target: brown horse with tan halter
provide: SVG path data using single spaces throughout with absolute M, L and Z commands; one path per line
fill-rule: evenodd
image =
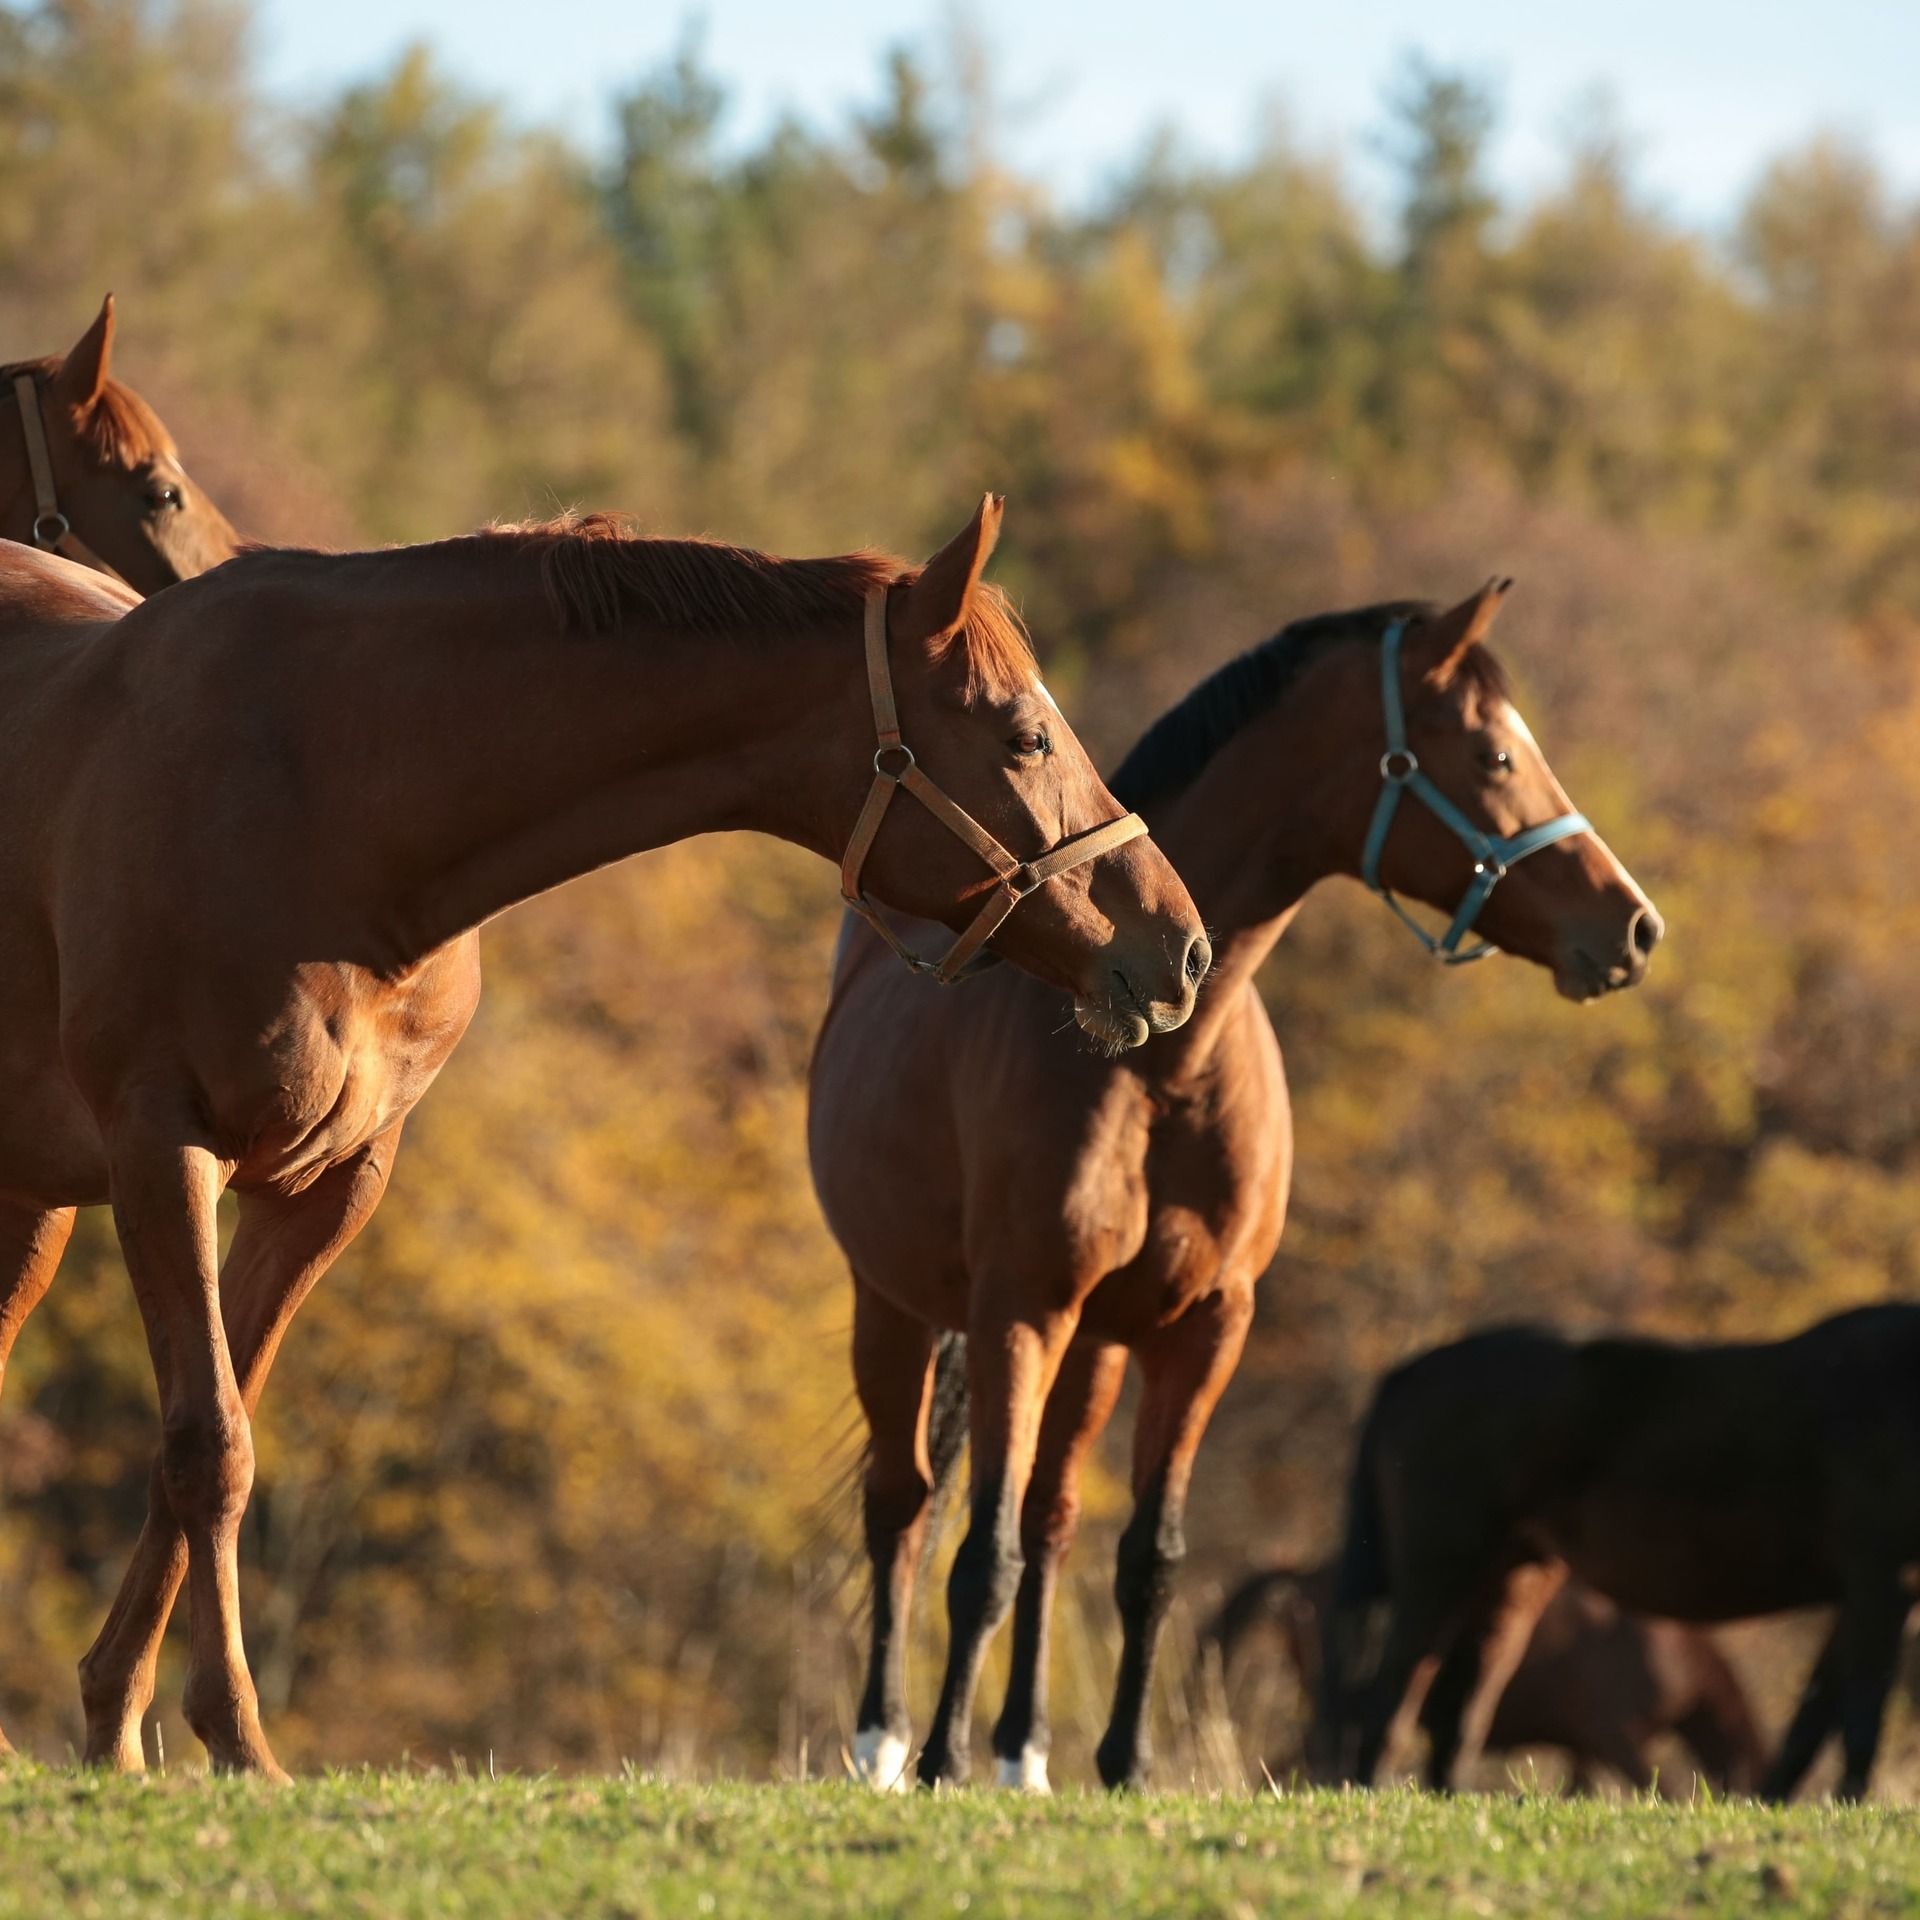
M 0 808 L 13 823 L 0 853 L 0 1354 L 52 1276 L 78 1205 L 110 1199 L 152 1350 L 165 1424 L 147 1525 L 119 1601 L 82 1668 L 90 1757 L 135 1767 L 161 1630 L 183 1576 L 194 1602 L 185 1712 L 218 1766 L 275 1773 L 241 1646 L 235 1548 L 252 1477 L 251 1413 L 293 1310 L 378 1204 L 406 1117 L 461 1036 L 478 998 L 477 926 L 506 907 L 624 855 L 707 830 L 756 829 L 843 860 L 843 886 L 978 936 L 1074 995 L 1082 1022 L 1107 1045 L 1128 1046 L 1187 1017 L 1208 951 L 1186 891 L 1140 827 L 1116 805 L 1037 680 L 1024 636 L 999 592 L 980 581 L 1001 517 L 993 499 L 921 570 L 872 553 L 794 562 L 706 542 L 630 540 L 598 520 L 367 554 L 254 553 L 112 620 L 74 623 L 0 652 Z M 215 1201 L 237 1191 L 239 1223 L 223 1269 L 216 1261 Z M 896 785 L 921 804 L 886 807 Z
M 1314 1752 L 1316 1767 L 1367 1783 L 1416 1669 L 1435 1653 L 1457 1674 L 1449 1699 L 1429 1706 L 1437 1779 L 1444 1782 L 1468 1703 L 1498 1684 L 1518 1654 L 1509 1626 L 1515 1572 L 1556 1562 L 1623 1607 L 1703 1624 L 1833 1604 L 1838 1617 L 1761 1792 L 1773 1800 L 1789 1797 L 1832 1734 L 1843 1746 L 1842 1798 L 1865 1796 L 1920 1558 L 1920 1307 L 1904 1303 L 1853 1310 L 1780 1342 L 1683 1345 L 1648 1339 L 1571 1340 L 1542 1328 L 1504 1328 L 1477 1334 L 1414 1358 L 1383 1380 L 1361 1432 Z
M 1572 1762 L 1571 1786 L 1589 1786 L 1595 1769 L 1608 1768 L 1641 1793 L 1661 1784 L 1647 1754 L 1651 1740 L 1671 1732 L 1689 1748 L 1703 1777 L 1721 1792 L 1751 1792 L 1759 1785 L 1766 1757 L 1745 1688 L 1710 1636 L 1694 1625 L 1627 1613 L 1586 1586 L 1545 1568 L 1514 1620 L 1522 1649 L 1503 1685 L 1491 1685 L 1465 1716 L 1484 1722 L 1485 1732 L 1474 1744 L 1487 1753 L 1557 1748 Z M 1322 1639 L 1338 1593 L 1338 1562 L 1305 1568 L 1268 1567 L 1247 1577 L 1228 1597 L 1202 1638 L 1215 1647 L 1227 1678 L 1263 1626 L 1275 1629 L 1305 1697 L 1317 1698 L 1323 1680 Z M 1459 1710 L 1452 1706 L 1461 1684 L 1458 1649 L 1408 1695 L 1428 1733 Z M 1276 1776 L 1295 1770 L 1301 1755 L 1271 1756 L 1267 1769 Z
M 810 1134 L 815 1185 L 855 1276 L 854 1372 L 872 1437 L 864 1517 L 874 1576 L 872 1659 L 856 1737 L 856 1764 L 883 1787 L 900 1781 L 909 1751 L 903 1640 L 932 1487 L 928 1424 L 937 1335 L 964 1330 L 971 1400 L 972 1520 L 949 1580 L 951 1643 L 945 1685 L 918 1771 L 927 1783 L 965 1778 L 973 1697 L 987 1641 L 1018 1596 L 1012 1680 L 994 1743 L 1005 1780 L 1044 1785 L 1046 1627 L 1056 1572 L 1076 1524 L 1080 1467 L 1113 1408 L 1129 1351 L 1145 1374 L 1134 1452 L 1135 1514 L 1121 1541 L 1116 1590 L 1125 1626 L 1117 1698 L 1098 1764 L 1109 1785 L 1141 1780 L 1148 1762 L 1144 1714 L 1195 1449 L 1242 1349 L 1257 1280 L 1279 1243 L 1291 1164 L 1291 1124 L 1279 1049 L 1253 980 L 1307 891 L 1325 875 L 1355 873 L 1448 910 L 1476 893 L 1486 939 L 1551 969 L 1563 993 L 1580 1000 L 1640 979 L 1660 928 L 1649 902 L 1567 803 L 1483 642 L 1505 588 L 1498 582 L 1451 611 L 1407 603 L 1300 622 L 1215 674 L 1148 732 L 1115 779 L 1178 852 L 1219 944 L 1213 982 L 1188 1028 L 1121 1061 L 1046 1047 L 1064 1009 L 1043 984 L 1002 976 L 946 1002 L 891 974 L 876 943 L 848 925 L 813 1066 Z M 1458 958 L 1471 916 L 1462 906 L 1439 948 Z
M 189 478 L 166 426 L 138 394 L 110 376 L 115 305 L 109 293 L 92 325 L 67 355 L 0 365 L 0 537 L 39 547 L 118 578 L 143 596 L 200 573 L 232 556 L 239 542 L 221 511 Z

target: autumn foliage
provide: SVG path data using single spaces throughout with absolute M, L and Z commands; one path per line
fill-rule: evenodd
M 1499 638 L 1566 784 L 1661 905 L 1670 933 L 1646 988 L 1581 1013 L 1514 962 L 1441 974 L 1356 887 L 1324 888 L 1266 977 L 1299 1109 L 1295 1209 L 1246 1362 L 1203 1454 L 1190 1527 L 1200 1580 L 1236 1572 L 1251 1542 L 1326 1545 L 1351 1425 L 1381 1367 L 1488 1318 L 1768 1335 L 1920 1279 L 1920 885 L 1920 213 L 1836 143 L 1782 157 L 1719 245 L 1665 222 L 1602 129 L 1534 203 L 1499 205 L 1480 166 L 1491 108 L 1470 80 L 1409 65 L 1390 100 L 1399 222 L 1384 233 L 1340 165 L 1276 131 L 1244 166 L 1203 168 L 1156 144 L 1093 205 L 1065 211 L 1000 162 L 977 69 L 940 46 L 890 63 L 848 123 L 734 138 L 698 50 L 621 88 L 610 137 L 570 146 L 448 86 L 424 53 L 306 112 L 263 98 L 248 67 L 244 13 L 199 0 L 62 0 L 0 9 L 0 333 L 17 355 L 61 346 L 115 289 L 122 362 L 244 531 L 312 544 L 428 538 L 577 501 L 794 552 L 931 548 L 985 486 L 1010 497 L 997 574 L 1029 616 L 1056 690 L 1109 760 L 1201 673 L 1299 614 L 1399 595 L 1457 598 L 1494 571 L 1520 579 Z M 512 1765 L 831 1766 L 847 1727 L 849 1598 L 837 1597 L 849 1293 L 805 1182 L 802 1083 L 837 916 L 825 866 L 744 840 L 665 852 L 564 891 L 488 930 L 482 1016 L 414 1123 L 385 1209 L 301 1316 L 265 1401 L 245 1600 L 263 1705 L 288 1762 L 496 1755 Z M 15 1740 L 56 1758 L 78 1728 L 73 1672 L 135 1535 L 155 1426 L 142 1336 L 104 1217 L 92 1218 L 15 1358 L 0 1422 L 0 1702 Z

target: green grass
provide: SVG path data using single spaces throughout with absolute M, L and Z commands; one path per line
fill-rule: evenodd
M 1047 1804 L 987 1793 L 885 1800 L 840 1785 L 679 1787 L 606 1779 L 459 1779 L 411 1774 L 343 1774 L 280 1790 L 184 1776 L 131 1782 L 26 1768 L 0 1773 L 0 1916 L 95 1916 L 498 1916 L 612 1920 L 617 1916 L 1002 1915 L 1111 1915 L 1542 1914 L 1570 1920 L 1599 1916 L 1920 1913 L 1920 1821 L 1898 1807 L 1764 1809 L 1741 1803 L 1675 1806 L 1526 1796 L 1441 1799 L 1400 1790 L 1365 1796 L 1111 1798 L 1073 1792 Z

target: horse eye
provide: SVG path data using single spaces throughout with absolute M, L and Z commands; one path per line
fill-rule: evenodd
M 182 503 L 181 488 L 170 482 L 158 481 L 151 484 L 147 491 L 148 504 L 155 509 L 178 509 Z
M 1481 757 L 1482 764 L 1489 773 L 1496 775 L 1504 775 L 1512 771 L 1512 763 L 1510 753 L 1502 748 L 1484 752 Z
M 1030 758 L 1043 756 L 1051 752 L 1051 743 L 1047 733 L 1040 731 L 1026 731 L 1012 737 L 1007 744 L 1015 757 Z

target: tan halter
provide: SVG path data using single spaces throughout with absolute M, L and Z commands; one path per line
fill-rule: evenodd
M 1034 861 L 1019 861 L 921 771 L 913 753 L 901 737 L 888 657 L 886 586 L 872 588 L 865 602 L 865 656 L 877 738 L 874 760 L 875 779 L 853 829 L 841 864 L 842 897 L 914 972 L 930 975 L 941 984 L 953 984 L 981 955 L 981 949 L 1021 900 L 1050 880 L 1149 832 L 1144 820 L 1132 813 L 1064 841 Z M 992 869 L 998 880 L 975 918 L 938 962 L 917 955 L 904 944 L 860 888 L 861 874 L 896 790 L 904 788 Z
M 35 498 L 35 516 L 32 528 L 33 543 L 45 551 L 52 551 L 117 580 L 122 577 L 79 539 L 66 516 L 59 508 L 37 386 L 31 374 L 15 374 L 13 383 Z

